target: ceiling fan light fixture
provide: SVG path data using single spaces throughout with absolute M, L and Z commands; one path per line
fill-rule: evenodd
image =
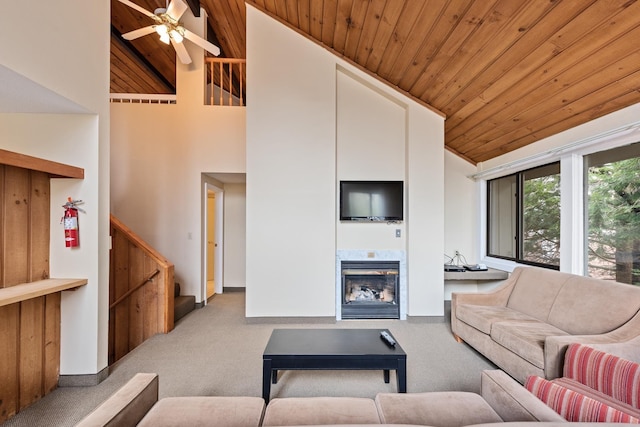
M 164 43 L 168 45 L 169 43 L 170 45 L 170 38 L 169 34 L 165 32 L 165 33 L 160 36 L 160 40 Z
M 158 35 L 162 36 L 168 33 L 169 30 L 165 24 L 155 25 L 155 30 L 158 34 Z
M 184 38 L 182 34 L 176 29 L 172 29 L 169 33 L 170 37 L 177 43 L 182 43 L 182 42 Z

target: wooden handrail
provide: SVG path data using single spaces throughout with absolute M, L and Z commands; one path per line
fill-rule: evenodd
M 160 272 L 154 273 L 153 277 L 160 275 L 158 285 L 162 287 L 161 293 L 164 297 L 161 310 L 163 321 L 162 332 L 167 333 L 173 329 L 174 325 L 174 265 L 117 218 L 113 215 L 110 215 L 111 225 L 115 232 L 122 234 L 131 245 L 137 248 L 154 263 L 156 268 Z M 134 290 L 128 290 L 127 294 L 131 294 L 137 288 L 133 288 Z M 110 306 L 114 306 L 121 301 L 115 301 Z M 144 283 L 149 282 L 147 278 Z
M 113 309 L 115 307 L 127 298 L 133 293 L 139 289 L 154 278 L 154 277 L 160 273 L 160 270 L 157 269 L 149 275 L 144 279 L 137 285 L 129 290 L 117 299 L 110 305 L 109 309 Z
M 174 265 L 164 257 L 156 250 L 148 244 L 143 240 L 135 233 L 112 214 L 110 216 L 111 223 L 121 232 L 128 236 L 128 238 L 135 246 L 139 247 L 149 256 L 155 261 L 163 266 L 168 268 Z

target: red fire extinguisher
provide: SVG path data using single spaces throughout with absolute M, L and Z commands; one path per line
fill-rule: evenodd
M 61 222 L 64 222 L 65 244 L 66 247 L 78 247 L 79 245 L 78 211 L 83 211 L 76 205 L 83 203 L 82 200 L 74 200 L 70 197 L 68 197 L 68 201 L 62 206 L 65 210 L 64 215 Z

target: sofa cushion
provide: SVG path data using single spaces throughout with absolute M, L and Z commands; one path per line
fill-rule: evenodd
M 640 423 L 640 419 L 634 417 L 628 414 L 611 407 L 602 402 L 553 382 L 536 376 L 530 376 L 525 383 L 525 387 L 533 394 L 540 399 L 570 422 L 598 422 L 621 423 Z
M 523 268 L 523 269 L 514 287 L 507 303 L 507 307 L 535 318 L 541 321 L 546 322 L 557 295 L 567 281 L 572 277 L 570 274 L 541 268 L 531 267 Z
M 573 276 L 559 292 L 548 317 L 548 322 L 572 335 L 586 335 L 601 334 L 612 331 L 624 324 L 636 314 L 640 308 L 640 287 L 614 282 L 608 282 L 598 279 L 579 276 Z M 606 300 L 606 307 L 602 304 Z
M 604 403 L 613 408 L 637 418 L 640 418 L 640 411 L 632 406 L 624 403 L 608 395 L 593 389 L 572 379 L 562 377 L 551 380 L 554 383 L 562 386 Z
M 344 397 L 304 397 L 298 398 L 290 397 L 288 398 L 275 398 L 270 400 L 264 415 L 263 426 L 289 426 L 312 425 L 347 424 L 380 424 L 380 419 L 374 400 L 366 398 Z
M 481 396 L 471 392 L 430 392 L 426 393 L 410 393 L 406 394 L 388 393 L 380 393 L 376 396 L 375 401 L 379 411 L 382 423 L 395 424 L 405 424 L 428 425 L 443 427 L 454 427 L 463 426 L 474 423 L 502 422 L 501 418 Z
M 509 320 L 536 321 L 536 319 L 507 307 L 497 306 L 487 306 L 464 304 L 460 304 L 456 310 L 456 315 L 458 319 L 486 334 L 490 334 L 492 324 L 496 322 Z
M 568 346 L 565 356 L 564 376 L 574 380 L 590 388 L 610 396 L 615 399 L 640 410 L 640 364 L 604 352 L 585 345 L 575 343 Z
M 137 426 L 155 426 L 200 426 L 223 425 L 227 427 L 240 427 L 259 426 L 264 412 L 264 399 L 256 397 L 200 396 L 193 396 L 189 397 L 167 397 L 158 401 Z
M 543 322 L 530 322 L 507 321 L 494 323 L 491 332 L 491 338 L 497 343 L 506 348 L 540 369 L 544 369 L 544 341 L 547 336 L 569 335 L 567 333 L 553 326 Z

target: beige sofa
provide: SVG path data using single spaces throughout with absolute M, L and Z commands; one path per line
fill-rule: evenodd
M 451 303 L 451 319 L 452 331 L 459 340 L 463 340 L 523 384 L 529 374 L 552 379 L 561 376 L 564 353 L 570 343 L 577 342 L 586 344 L 613 343 L 626 341 L 640 335 L 640 287 L 532 267 L 517 267 L 507 280 L 489 293 L 453 293 Z
M 199 426 L 203 425 L 233 427 L 264 426 L 335 425 L 424 425 L 454 427 L 484 423 L 528 421 L 563 422 L 563 418 L 528 392 L 519 384 L 501 371 L 483 371 L 481 380 L 482 395 L 466 392 L 398 393 L 380 393 L 374 398 L 339 397 L 273 398 L 266 407 L 264 400 L 258 397 L 227 397 L 219 396 L 169 397 L 158 400 L 158 375 L 143 373 L 138 374 L 79 423 L 78 427 L 117 426 Z

